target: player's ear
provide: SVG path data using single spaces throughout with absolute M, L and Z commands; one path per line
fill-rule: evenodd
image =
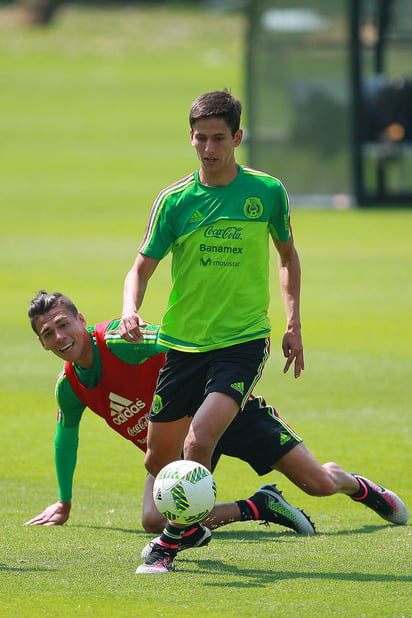
M 85 327 L 87 322 L 85 318 L 81 312 L 79 312 L 77 316 L 78 321 Z
M 234 137 L 234 146 L 236 147 L 240 145 L 242 141 L 243 137 L 243 131 L 242 129 L 238 129 L 235 134 Z

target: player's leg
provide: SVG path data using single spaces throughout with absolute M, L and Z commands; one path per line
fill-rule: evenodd
M 273 468 L 279 470 L 301 489 L 310 495 L 321 497 L 341 493 L 345 494 L 375 511 L 378 515 L 387 521 L 397 524 L 405 524 L 408 519 L 408 511 L 402 500 L 393 492 L 359 475 L 347 472 L 334 462 L 321 464 L 302 443 L 297 445 L 274 464 Z
M 143 496 L 142 521 L 142 525 L 145 531 L 149 533 L 158 534 L 162 532 L 167 522 L 166 518 L 160 513 L 155 504 L 153 497 L 153 489 L 154 479 L 152 475 L 148 474 L 146 477 Z
M 397 524 L 405 524 L 408 519 L 408 512 L 404 503 L 394 492 L 379 485 L 362 476 L 344 471 L 338 464 L 331 462 L 321 465 L 303 444 L 300 444 L 279 460 L 274 467 L 287 476 L 290 480 L 307 493 L 314 496 L 328 496 L 337 493 L 342 493 L 372 509 L 381 517 L 387 521 Z
M 167 523 L 167 519 L 161 515 L 156 506 L 153 499 L 153 488 L 154 480 L 152 476 L 148 475 L 145 483 L 142 522 L 144 529 L 148 532 L 157 533 L 159 536 L 151 540 L 143 549 L 140 556 L 145 560 L 149 557 L 153 549 L 154 545 L 159 543 L 161 534 Z M 189 548 L 200 547 L 206 546 L 211 539 L 211 534 L 210 529 L 196 523 L 195 525 L 187 527 L 184 532 L 180 544 L 179 551 Z
M 186 416 L 170 422 L 151 422 L 149 419 L 147 441 L 147 449 L 144 462 L 146 469 L 154 478 L 162 468 L 166 465 L 181 458 L 184 442 L 192 419 Z
M 149 419 L 147 449 L 145 460 L 145 465 L 151 477 L 155 477 L 164 466 L 181 458 L 184 441 L 191 421 L 191 417 L 186 416 L 169 422 L 153 422 Z M 174 570 L 174 564 L 173 560 L 179 549 L 186 526 L 166 521 L 163 531 L 150 545 L 147 555 L 144 547 L 144 563 L 137 568 L 136 574 L 165 573 Z M 153 480 L 147 480 L 145 498 L 148 499 L 148 489 Z M 196 525 L 193 533 L 201 534 L 200 526 Z
M 147 470 L 155 477 L 161 469 L 170 462 L 181 458 L 184 443 L 193 415 L 196 410 L 196 404 L 202 401 L 204 390 L 199 388 L 202 357 L 197 362 L 193 359 L 193 355 L 172 351 L 168 353 L 166 363 L 160 373 L 156 390 L 149 418 L 147 449 L 145 463 Z M 184 526 L 167 521 L 165 526 L 159 537 L 150 543 L 147 556 L 144 548 L 143 553 L 145 562 L 137 568 L 136 573 L 166 573 L 174 569 L 173 560 L 179 549 L 183 535 L 186 531 Z M 197 524 L 190 532 L 194 535 L 202 535 L 204 531 Z
M 320 463 L 303 443 L 300 443 L 279 459 L 272 467 L 282 473 L 298 487 L 311 496 L 315 496 L 319 497 L 332 495 L 336 493 L 344 493 L 350 495 L 357 493 L 359 489 L 359 485 L 354 477 L 350 474 L 346 472 L 334 462 L 330 462 L 322 465 Z
M 243 412 L 239 413 L 218 442 L 214 455 L 224 455 L 236 458 L 247 462 L 260 477 L 272 471 L 274 462 L 301 442 L 301 438 L 279 417 L 272 406 L 267 406 L 262 397 L 250 397 L 244 408 Z M 287 502 L 280 491 L 273 485 L 265 485 L 248 499 L 236 501 L 240 517 L 236 516 L 235 521 L 261 520 L 266 523 L 271 522 L 290 528 L 301 534 L 315 534 L 314 526 L 307 515 L 300 509 L 296 508 Z M 220 525 L 217 520 L 205 522 L 215 528 Z
M 233 420 L 239 411 L 239 403 L 234 399 L 224 393 L 217 392 L 213 392 L 208 394 L 204 401 L 196 413 L 190 426 L 184 445 L 184 453 L 185 459 L 196 461 L 211 469 L 211 458 L 216 445 L 221 436 Z
M 211 458 L 216 445 L 222 435 L 246 403 L 253 387 L 260 378 L 264 367 L 269 355 L 269 339 L 259 339 L 257 340 L 235 345 L 205 353 L 207 360 L 207 371 L 206 376 L 202 376 L 204 388 L 206 395 L 202 403 L 197 410 L 185 441 L 184 452 L 185 458 L 199 462 L 211 469 Z

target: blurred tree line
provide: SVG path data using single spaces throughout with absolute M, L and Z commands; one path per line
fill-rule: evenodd
M 68 0 L 13 0 L 12 4 L 17 7 L 25 14 L 25 21 L 32 24 L 45 25 L 49 24 L 56 16 L 58 9 Z M 84 2 L 81 0 L 77 4 L 87 4 L 97 6 L 101 5 L 120 6 L 130 5 L 153 6 L 159 6 L 176 5 L 176 0 L 92 0 Z M 198 6 L 202 6 L 205 8 L 218 8 L 222 9 L 237 8 L 244 3 L 244 0 L 188 0 L 184 1 L 180 0 L 179 5 Z M 4 0 L 0 0 L 0 4 L 4 4 Z M 70 0 L 72 4 L 74 0 Z

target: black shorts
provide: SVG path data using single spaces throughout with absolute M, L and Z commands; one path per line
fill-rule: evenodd
M 243 412 L 239 413 L 221 437 L 212 456 L 212 470 L 214 469 L 221 455 L 225 455 L 240 459 L 246 462 L 261 476 L 271 471 L 275 463 L 284 455 L 303 441 L 284 420 L 280 418 L 275 409 L 271 406 L 267 405 L 262 397 L 257 397 L 249 400 L 245 407 Z
M 270 343 L 268 338 L 264 338 L 207 352 L 191 353 L 174 350 L 169 350 L 166 356 L 166 363 L 160 371 L 155 394 L 149 416 L 149 420 L 153 422 L 170 422 L 187 416 L 192 417 L 209 393 L 216 392 L 227 394 L 237 402 L 241 411 L 247 402 L 252 391 L 261 376 L 265 363 L 269 357 Z

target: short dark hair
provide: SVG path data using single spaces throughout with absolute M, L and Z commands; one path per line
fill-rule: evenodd
M 223 118 L 229 127 L 230 127 L 233 137 L 240 126 L 240 120 L 242 109 L 241 102 L 237 99 L 226 89 L 223 90 L 208 92 L 197 97 L 191 106 L 189 116 L 189 124 L 192 129 L 194 125 L 198 120 L 209 118 Z
M 39 335 L 35 324 L 36 318 L 46 313 L 55 307 L 61 305 L 71 311 L 76 318 L 79 312 L 74 304 L 68 297 L 58 292 L 48 293 L 44 290 L 40 290 L 35 297 L 30 302 L 28 312 L 28 316 L 30 320 L 31 326 L 34 332 Z

